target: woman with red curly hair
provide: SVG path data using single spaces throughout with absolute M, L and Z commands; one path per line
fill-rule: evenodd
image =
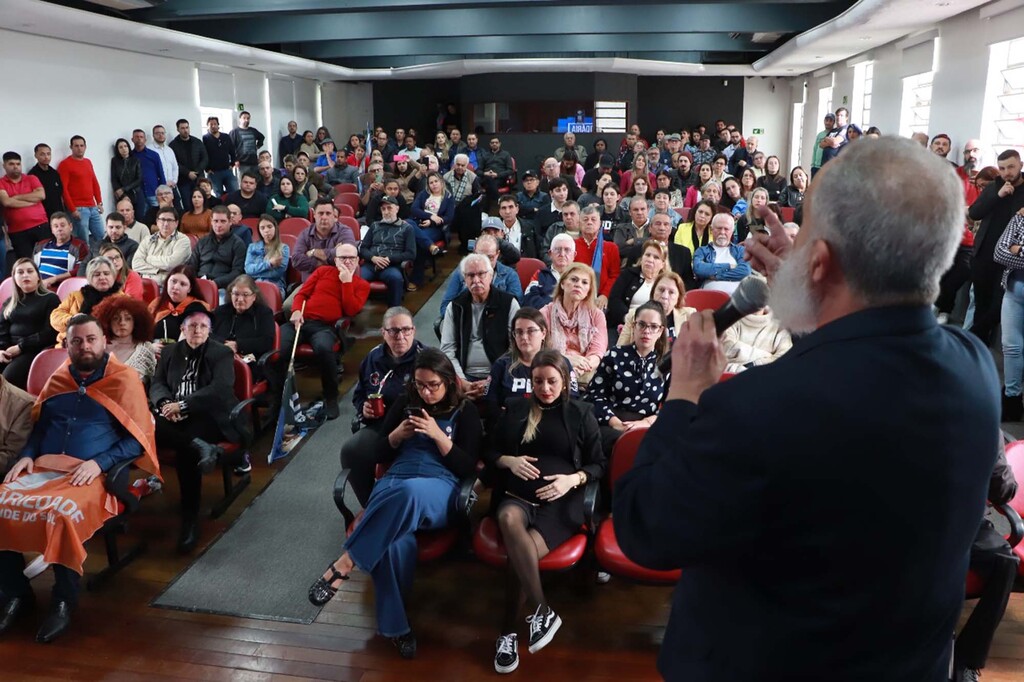
M 156 356 L 153 344 L 154 322 L 152 315 L 143 301 L 129 296 L 116 296 L 107 298 L 92 311 L 107 338 L 107 350 L 120 361 L 136 370 L 145 384 L 149 382 L 156 369 Z

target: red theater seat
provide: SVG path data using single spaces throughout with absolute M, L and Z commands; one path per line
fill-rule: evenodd
M 729 295 L 722 291 L 695 289 L 684 293 L 684 305 L 690 307 L 695 308 L 699 311 L 706 310 L 716 310 L 726 303 L 729 299 Z

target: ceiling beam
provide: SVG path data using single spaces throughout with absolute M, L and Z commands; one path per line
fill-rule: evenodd
M 265 18 L 216 21 L 187 21 L 175 26 L 179 30 L 232 42 L 252 45 L 351 39 L 392 39 L 403 27 L 417 35 L 436 36 L 443 41 L 450 37 L 504 35 L 561 35 L 570 31 L 579 34 L 599 34 L 614 26 L 619 33 L 648 33 L 654 24 L 661 32 L 692 32 L 696 28 L 710 33 L 799 32 L 833 18 L 849 5 L 845 1 L 811 5 L 792 3 L 745 5 L 740 9 L 723 11 L 722 5 L 703 3 L 669 6 L 657 12 L 638 12 L 634 6 L 615 6 L 597 11 L 592 7 L 541 7 L 530 9 L 487 8 L 470 10 L 464 9 L 412 10 L 396 15 L 384 15 L 374 12 L 323 15 L 293 14 Z
M 174 22 L 205 18 L 237 17 L 255 17 L 276 14 L 318 13 L 323 14 L 368 11 L 389 12 L 414 9 L 435 10 L 447 8 L 478 8 L 500 6 L 507 8 L 561 7 L 574 5 L 588 7 L 623 4 L 622 0 L 441 0 L 347 0 L 343 3 L 333 0 L 264 0 L 257 2 L 250 0 L 169 0 L 158 6 L 134 11 L 129 14 L 134 19 L 146 22 Z M 678 4 L 678 0 L 647 0 L 644 6 Z M 779 0 L 745 0 L 743 4 L 772 4 Z M 831 0 L 788 0 L 800 4 L 815 4 Z M 737 0 L 703 0 L 708 3 L 733 3 Z
M 563 53 L 586 52 L 673 51 L 737 52 L 741 51 L 768 52 L 771 44 L 755 43 L 749 40 L 730 38 L 728 34 L 680 33 L 625 34 L 625 33 L 607 34 L 571 34 L 557 37 L 545 35 L 523 36 L 479 36 L 462 38 L 452 45 L 434 38 L 399 38 L 388 40 L 332 40 L 292 44 L 296 55 L 311 59 L 328 60 L 352 57 L 367 58 L 416 54 L 432 54 L 440 46 L 457 49 L 460 54 L 471 55 L 514 52 L 527 54 L 553 51 Z
M 538 59 L 585 58 L 589 59 L 610 58 L 627 58 L 679 63 L 698 64 L 702 62 L 702 53 L 685 51 L 675 52 L 618 52 L 614 53 L 600 52 L 579 54 L 547 53 L 476 55 L 477 58 L 490 59 Z M 460 61 L 466 56 L 458 54 L 447 54 L 427 55 L 418 54 L 398 57 L 343 58 L 331 60 L 335 65 L 356 69 L 377 69 L 396 68 Z

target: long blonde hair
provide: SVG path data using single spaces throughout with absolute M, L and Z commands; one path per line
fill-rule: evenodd
M 8 319 L 18 305 L 20 305 L 26 295 L 12 278 L 12 291 L 11 296 L 3 310 L 4 319 Z M 50 293 L 43 284 L 41 275 L 37 265 L 32 258 L 20 258 L 14 264 L 11 271 L 13 275 L 17 268 L 21 265 L 31 265 L 35 271 L 38 281 L 37 287 L 34 293 L 41 295 Z
M 573 261 L 561 275 L 553 293 L 553 301 L 555 301 L 564 308 L 565 289 L 563 285 L 567 282 L 569 276 L 576 271 L 580 271 L 588 276 L 590 281 L 589 293 L 587 297 L 581 304 L 596 308 L 597 300 L 597 296 L 596 292 L 599 285 L 595 271 L 587 264 Z
M 558 371 L 562 379 L 562 397 L 564 398 L 568 395 L 569 385 L 569 377 L 564 356 L 555 349 L 543 349 L 535 355 L 531 367 L 531 382 L 532 380 L 532 372 L 539 368 L 550 367 Z M 522 443 L 530 443 L 536 438 L 542 414 L 542 407 L 536 396 L 536 392 L 533 392 L 530 401 L 530 408 L 524 433 Z
M 267 213 L 260 216 L 257 226 L 257 231 L 260 241 L 264 243 L 265 257 L 268 260 L 278 256 L 283 257 L 283 246 L 280 237 L 279 227 L 276 219 Z M 261 234 L 258 233 L 259 225 L 266 221 L 273 225 L 275 230 L 273 239 L 269 242 L 265 242 Z

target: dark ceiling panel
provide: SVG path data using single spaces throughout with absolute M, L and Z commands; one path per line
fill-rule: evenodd
M 417 54 L 396 57 L 356 58 L 335 59 L 331 61 L 337 65 L 360 69 L 398 68 L 466 59 L 471 58 L 467 55 L 457 54 Z M 574 54 L 573 58 L 627 58 L 684 63 L 701 63 L 703 52 L 598 52 Z M 547 58 L 552 59 L 564 57 L 562 53 L 513 53 L 511 54 L 495 54 L 473 55 L 476 59 L 530 59 Z
M 562 53 L 635 51 L 640 44 L 648 51 L 699 51 L 734 52 L 738 51 L 767 52 L 772 45 L 755 43 L 748 38 L 733 38 L 728 34 L 698 33 L 653 33 L 646 36 L 616 33 L 599 35 L 590 34 L 586 35 L 571 34 L 554 38 L 550 36 L 479 36 L 462 38 L 454 44 L 434 38 L 397 38 L 386 40 L 332 40 L 289 45 L 290 51 L 306 58 L 329 60 L 350 57 L 379 57 L 436 54 L 439 47 L 457 48 L 458 53 L 471 56 L 493 53 L 535 53 L 556 51 Z
M 312 14 L 211 21 L 189 21 L 175 25 L 176 29 L 238 43 L 251 45 L 345 39 L 387 39 L 399 34 L 436 36 L 440 39 L 465 36 L 516 35 L 559 35 L 564 33 L 599 34 L 613 28 L 617 33 L 688 32 L 696 30 L 715 33 L 798 32 L 817 25 L 835 16 L 850 4 L 845 2 L 831 2 L 824 4 L 751 4 L 736 8 L 706 3 L 667 6 L 656 12 L 640 12 L 632 5 L 610 6 L 597 11 L 592 7 L 540 7 L 529 10 L 500 8 L 419 10 L 404 11 L 398 16 L 383 17 L 375 12 L 318 15 Z

